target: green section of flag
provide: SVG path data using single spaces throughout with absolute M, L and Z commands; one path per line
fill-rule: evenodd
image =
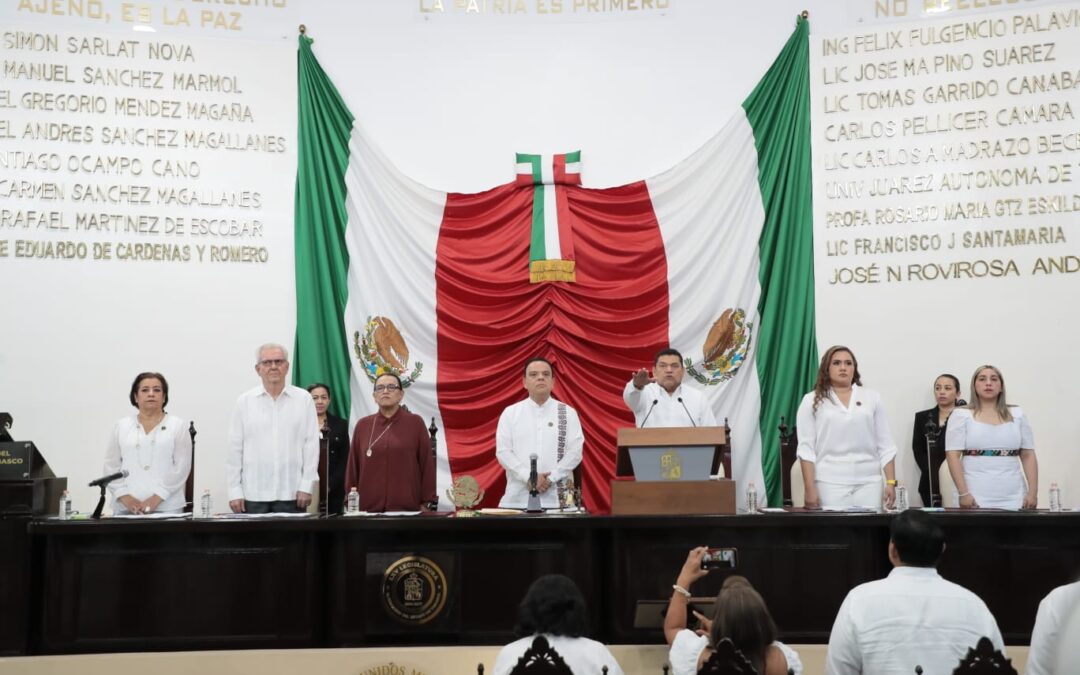
M 809 88 L 809 21 L 800 17 L 796 29 L 775 61 L 743 105 L 754 133 L 759 165 L 759 181 L 766 218 L 759 242 L 761 296 L 758 307 L 760 322 L 757 352 L 757 364 L 761 393 L 760 431 L 762 442 L 762 465 L 770 506 L 779 506 L 782 500 L 778 428 L 782 416 L 794 428 L 796 411 L 803 395 L 813 387 L 818 361 L 815 330 Z
M 544 219 L 545 219 L 545 188 L 550 187 L 554 190 L 554 186 L 547 186 L 540 184 L 534 186 L 533 192 L 532 218 L 530 248 L 530 261 L 547 260 L 546 249 Z
M 333 414 L 346 419 L 350 417 L 350 356 L 343 318 L 348 295 L 347 282 L 349 259 L 344 237 L 347 223 L 345 175 L 349 160 L 349 146 L 353 117 L 311 50 L 311 39 L 300 35 L 298 55 L 298 162 L 295 202 L 295 260 L 297 323 L 292 368 L 294 385 L 305 387 L 314 382 L 323 382 L 330 387 Z

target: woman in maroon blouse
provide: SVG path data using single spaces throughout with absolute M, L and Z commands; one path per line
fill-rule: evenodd
M 422 510 L 435 499 L 435 463 L 431 452 L 430 437 L 422 418 L 401 408 L 404 394 L 399 376 L 387 372 L 375 380 L 373 396 L 379 407 L 379 413 L 360 419 L 354 430 L 345 479 L 346 498 L 349 491 L 354 487 L 358 489 L 361 511 L 374 512 Z

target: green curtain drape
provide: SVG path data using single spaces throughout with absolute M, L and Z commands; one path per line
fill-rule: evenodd
M 762 401 L 760 419 L 763 470 L 770 506 L 779 506 L 782 500 L 778 432 L 781 416 L 793 427 L 797 408 L 802 396 L 812 388 L 817 368 L 813 255 L 813 224 L 810 137 L 809 26 L 805 17 L 798 18 L 797 27 L 776 60 L 743 105 L 755 135 L 759 164 L 759 180 L 766 217 L 759 244 L 761 297 L 759 303 L 760 324 L 757 359 Z
M 345 242 L 345 230 L 347 224 L 345 174 L 349 159 L 349 146 L 353 117 L 311 50 L 312 39 L 300 35 L 298 54 L 298 164 L 295 203 L 295 261 L 297 320 L 292 370 L 294 384 L 305 387 L 313 382 L 322 381 L 331 387 L 332 413 L 348 420 L 350 408 L 350 352 L 342 318 L 348 297 L 347 278 L 349 258 Z

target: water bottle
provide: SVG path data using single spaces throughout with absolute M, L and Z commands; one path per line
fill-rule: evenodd
M 65 520 L 70 518 L 72 514 L 72 508 L 71 501 L 68 490 L 64 490 L 59 498 L 58 509 L 58 517 Z
M 347 498 L 347 506 L 346 511 L 350 514 L 355 514 L 359 512 L 359 495 L 356 487 L 352 487 Z
M 906 486 L 898 484 L 895 490 L 895 509 L 900 512 L 907 510 L 909 507 L 907 490 Z
M 1052 512 L 1059 512 L 1062 510 L 1061 497 L 1061 492 L 1057 483 L 1051 483 L 1049 491 L 1049 510 Z
M 212 501 L 211 494 L 209 489 L 205 489 L 201 497 L 200 508 L 200 514 L 202 518 L 212 518 Z
M 758 513 L 758 504 L 756 487 L 752 481 L 748 483 L 745 494 L 746 500 L 746 507 L 747 513 L 752 514 Z

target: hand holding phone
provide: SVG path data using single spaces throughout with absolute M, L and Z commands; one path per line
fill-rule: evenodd
M 701 560 L 701 567 L 703 570 L 724 569 L 735 569 L 737 562 L 737 549 L 733 548 L 714 548 L 710 547 L 706 551 Z

